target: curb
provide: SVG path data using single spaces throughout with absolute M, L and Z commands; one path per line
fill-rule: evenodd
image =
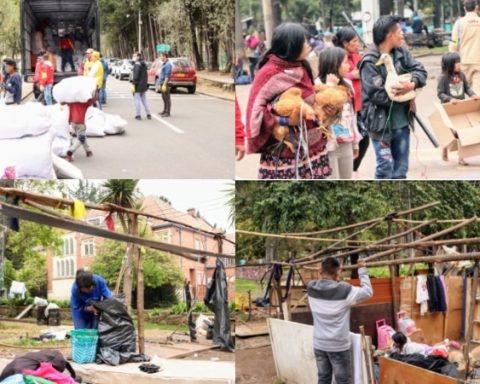
M 212 97 L 218 99 L 226 101 L 229 101 L 233 103 L 236 100 L 227 97 L 218 95 L 216 94 L 203 91 L 199 91 L 197 90 L 196 94 L 200 94 Z

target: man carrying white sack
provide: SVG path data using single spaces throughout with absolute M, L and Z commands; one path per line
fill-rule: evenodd
M 87 142 L 85 121 L 87 109 L 93 104 L 97 88 L 95 79 L 84 77 L 72 77 L 63 80 L 53 88 L 53 97 L 62 105 L 68 105 L 69 109 L 69 117 L 68 121 L 75 133 L 75 137 L 72 137 L 71 143 L 66 157 L 68 161 L 73 161 L 73 155 L 80 146 L 83 146 L 87 157 L 91 157 L 93 154 Z

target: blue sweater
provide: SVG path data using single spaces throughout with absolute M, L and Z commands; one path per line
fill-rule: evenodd
M 99 301 L 113 297 L 112 294 L 107 285 L 106 281 L 101 277 L 95 274 L 94 273 L 95 285 L 93 290 L 90 294 L 81 293 L 75 281 L 72 286 L 71 293 L 71 307 L 73 316 L 90 316 L 91 314 L 84 309 L 89 306 L 93 301 Z

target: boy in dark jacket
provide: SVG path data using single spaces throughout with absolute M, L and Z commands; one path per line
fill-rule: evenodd
M 381 54 L 386 53 L 391 54 L 397 74 L 410 73 L 413 79 L 409 82 L 405 82 L 393 87 L 397 95 L 402 95 L 411 91 L 426 86 L 427 72 L 421 63 L 414 59 L 404 45 L 404 37 L 399 23 L 400 19 L 394 16 L 382 16 L 374 24 L 373 32 L 374 44 L 367 49 L 359 65 L 361 81 L 362 107 L 363 105 L 362 118 L 372 140 L 376 156 L 376 164 L 375 179 L 406 179 L 409 162 L 410 127 L 413 119 L 413 102 L 398 103 L 390 100 L 385 89 L 385 83 L 388 74 L 385 66 L 377 64 Z
M 5 76 L 2 84 L 5 91 L 5 103 L 9 105 L 12 104 L 20 104 L 22 97 L 22 79 L 20 75 L 16 71 L 16 62 L 12 59 L 8 58 L 4 60 L 5 68 Z
M 148 89 L 148 76 L 146 63 L 144 62 L 142 52 L 136 52 L 133 56 L 134 65 L 133 69 L 132 80 L 132 91 L 134 95 L 135 111 L 136 112 L 135 119 L 141 120 L 141 106 L 142 104 L 147 115 L 147 119 L 151 120 L 151 114 L 150 109 L 148 103 L 146 99 L 146 93 Z

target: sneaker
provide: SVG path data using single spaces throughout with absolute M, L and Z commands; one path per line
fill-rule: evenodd
M 86 151 L 86 156 L 88 157 L 92 157 L 93 156 L 93 152 L 89 150 L 90 151 Z
M 135 116 L 136 121 L 137 120 L 141 120 L 141 116 Z
M 171 115 L 168 113 L 163 113 L 162 112 L 161 117 L 168 117 Z
M 71 151 L 67 151 L 67 153 L 65 157 L 67 161 L 72 162 L 73 162 L 74 158 L 73 160 L 73 153 Z
M 147 117 L 148 120 L 151 120 L 152 118 L 150 114 L 148 114 Z

